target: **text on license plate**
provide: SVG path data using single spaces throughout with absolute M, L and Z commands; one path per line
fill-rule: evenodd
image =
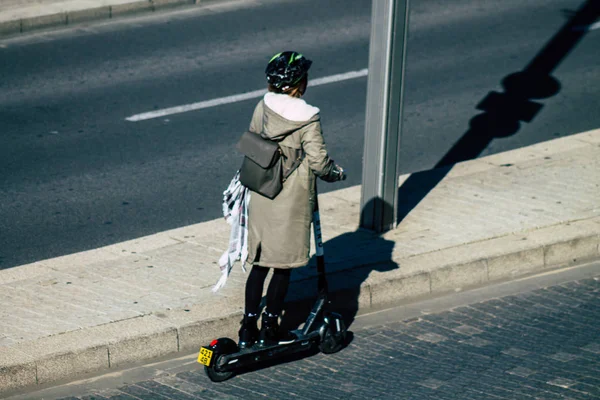
M 202 364 L 206 366 L 210 366 L 210 363 L 213 355 L 213 351 L 209 349 L 202 347 L 201 348 L 198 357 L 198 363 Z

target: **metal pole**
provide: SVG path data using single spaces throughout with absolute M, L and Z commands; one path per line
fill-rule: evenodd
M 406 49 L 406 42 L 408 30 L 409 0 L 372 0 L 371 30 L 365 135 L 361 203 L 361 227 L 378 232 L 382 232 L 394 228 L 397 218 L 397 193 L 398 187 L 400 139 L 401 135 Z

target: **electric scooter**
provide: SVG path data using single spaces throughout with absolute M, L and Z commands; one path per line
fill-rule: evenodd
M 261 347 L 256 344 L 250 348 L 240 349 L 234 340 L 227 338 L 214 339 L 208 346 L 201 346 L 197 361 L 204 366 L 205 371 L 210 380 L 214 382 L 219 382 L 229 379 L 237 372 L 252 365 L 308 350 L 317 344 L 321 352 L 327 354 L 334 353 L 342 349 L 346 342 L 347 330 L 341 315 L 327 310 L 328 300 L 328 288 L 325 273 L 324 251 L 321 230 L 318 200 L 316 200 L 313 215 L 313 227 L 315 243 L 318 278 L 318 298 L 301 329 L 292 331 L 298 339 L 290 343 Z

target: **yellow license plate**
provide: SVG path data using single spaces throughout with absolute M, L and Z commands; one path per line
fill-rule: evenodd
M 197 359 L 198 363 L 202 364 L 206 366 L 210 366 L 210 363 L 213 355 L 213 351 L 209 349 L 202 347 L 201 348 Z

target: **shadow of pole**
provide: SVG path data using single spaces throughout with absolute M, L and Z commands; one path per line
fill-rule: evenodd
M 484 112 L 472 118 L 469 129 L 435 166 L 433 170 L 412 174 L 398 189 L 398 204 L 397 223 L 401 222 L 447 174 L 455 163 L 476 158 L 487 148 L 494 138 L 508 137 L 519 131 L 521 122 L 531 122 L 544 106 L 531 100 L 552 97 L 560 91 L 560 83 L 550 75 L 553 71 L 587 33 L 587 29 L 600 15 L 600 0 L 587 0 L 582 6 L 562 28 L 533 59 L 524 70 L 506 76 L 502 81 L 503 93 L 490 92 L 475 108 Z

